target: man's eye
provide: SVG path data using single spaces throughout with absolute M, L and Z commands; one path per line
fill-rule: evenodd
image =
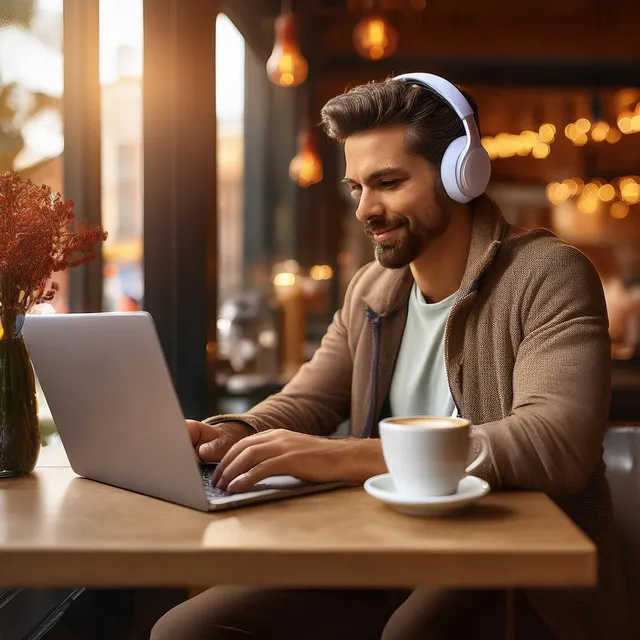
M 393 179 L 389 180 L 386 180 L 380 181 L 380 186 L 383 188 L 387 189 L 391 189 L 395 187 L 400 183 L 400 179 Z
M 350 197 L 355 200 L 361 199 L 360 198 L 361 194 L 361 190 L 362 191 L 360 187 L 352 187 L 350 191 Z

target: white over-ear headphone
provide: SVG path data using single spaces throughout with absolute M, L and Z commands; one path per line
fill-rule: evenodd
M 394 77 L 393 80 L 400 80 L 424 87 L 441 97 L 456 113 L 462 121 L 466 134 L 452 141 L 444 153 L 441 164 L 441 175 L 444 188 L 451 199 L 461 203 L 466 203 L 482 194 L 488 184 L 491 172 L 491 164 L 488 154 L 482 146 L 472 107 L 461 92 L 452 83 L 441 77 L 426 73 L 408 73 Z

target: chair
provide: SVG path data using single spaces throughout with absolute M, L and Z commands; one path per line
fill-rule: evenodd
M 607 477 L 611 490 L 614 509 L 614 517 L 622 548 L 623 563 L 627 580 L 632 611 L 632 628 L 640 630 L 640 569 L 640 427 L 609 427 L 604 440 L 604 457 L 607 467 Z

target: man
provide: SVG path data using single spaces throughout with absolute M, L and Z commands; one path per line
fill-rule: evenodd
M 527 489 L 547 492 L 599 546 L 600 581 L 594 589 L 516 592 L 517 638 L 624 638 L 624 607 L 618 579 L 610 501 L 602 461 L 602 443 L 609 398 L 610 356 L 605 304 L 599 277 L 586 257 L 545 230 L 528 231 L 507 225 L 494 202 L 482 193 L 490 174 L 468 98 L 444 80 L 425 73 L 360 86 L 327 102 L 321 113 L 327 135 L 345 143 L 346 182 L 357 205 L 356 215 L 373 241 L 376 259 L 357 273 L 317 352 L 284 389 L 243 415 L 213 417 L 204 423 L 188 421 L 194 445 L 203 460 L 221 460 L 214 479 L 222 489 L 241 492 L 268 475 L 289 474 L 311 481 L 342 480 L 357 482 L 386 471 L 377 432 L 379 418 L 389 415 L 462 415 L 487 434 L 491 453 L 476 474 L 489 482 L 493 489 Z M 504 634 L 505 593 L 497 591 L 389 590 L 273 590 L 213 588 L 169 612 L 156 626 L 152 638 L 210 639 L 255 638 L 296 639 L 335 638 L 396 640 L 410 638 L 495 638 Z M 326 438 L 349 417 L 351 438 Z

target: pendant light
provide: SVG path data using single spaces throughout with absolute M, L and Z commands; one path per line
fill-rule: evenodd
M 322 180 L 323 176 L 322 164 L 318 149 L 317 136 L 315 131 L 307 127 L 298 134 L 298 153 L 291 162 L 289 168 L 290 177 L 298 183 L 300 187 L 305 188 Z
M 307 78 L 308 64 L 299 49 L 298 39 L 297 18 L 291 10 L 290 2 L 286 1 L 282 5 L 282 11 L 275 21 L 275 41 L 273 50 L 267 62 L 266 67 L 268 76 L 274 84 L 285 87 L 294 87 L 299 85 Z
M 353 34 L 354 45 L 359 54 L 369 60 L 381 60 L 389 57 L 396 52 L 399 40 L 398 31 L 376 8 L 374 0 L 368 0 L 366 4 L 367 14 L 356 24 Z

